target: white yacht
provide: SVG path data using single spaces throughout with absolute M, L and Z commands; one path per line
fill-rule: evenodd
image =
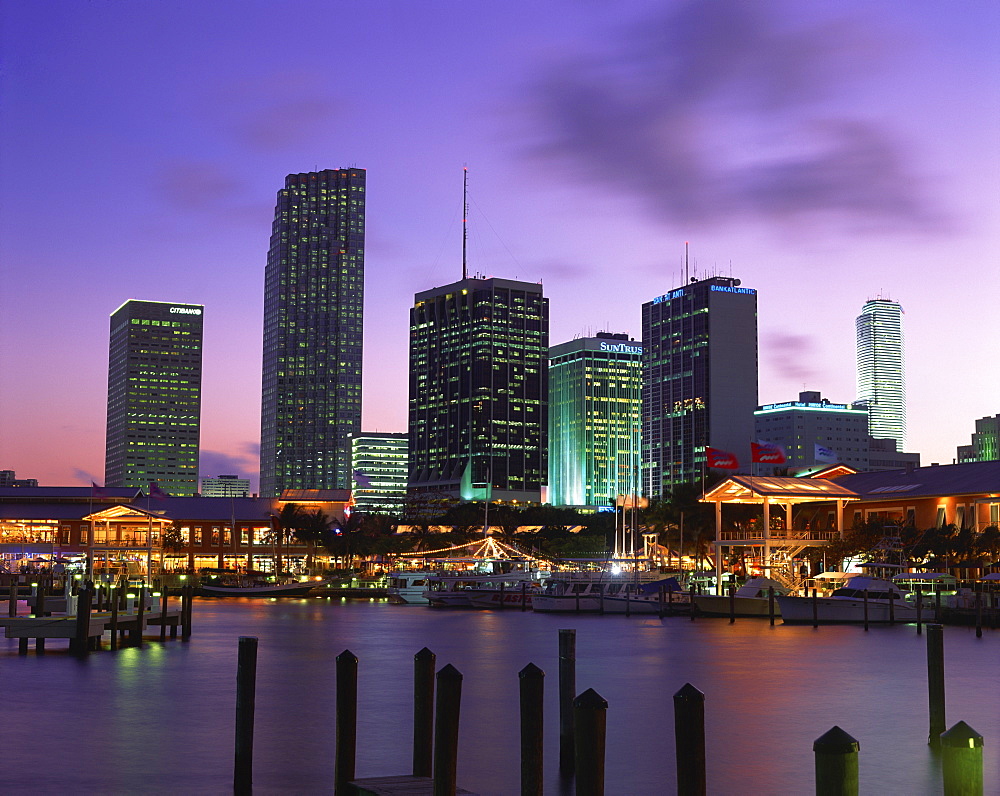
M 791 591 L 774 580 L 766 577 L 751 577 L 735 591 L 732 604 L 728 595 L 695 594 L 692 599 L 697 613 L 710 616 L 729 616 L 732 608 L 735 616 L 745 617 L 762 616 L 769 616 L 770 608 L 769 589 L 773 589 L 775 597 L 787 595 Z M 780 607 L 776 600 L 774 609 L 776 616 L 780 614 Z
M 868 619 L 870 623 L 905 622 L 916 622 L 917 614 L 915 604 L 906 601 L 904 592 L 891 581 L 866 575 L 857 575 L 827 595 L 818 597 L 785 595 L 776 597 L 784 623 L 808 623 L 813 621 L 815 608 L 816 621 L 824 623 L 859 623 L 864 621 L 866 602 Z
M 433 576 L 434 572 L 426 570 L 413 570 L 388 573 L 388 597 L 390 602 L 397 604 L 411 604 L 428 605 L 428 600 L 423 594 L 427 587 L 427 578 Z

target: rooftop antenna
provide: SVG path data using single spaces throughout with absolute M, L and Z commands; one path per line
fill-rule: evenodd
M 688 254 L 689 248 L 689 242 L 685 240 L 685 277 L 684 282 L 686 285 L 689 281 L 689 258 Z
M 463 280 L 468 279 L 467 264 L 467 232 L 468 202 L 467 193 L 468 171 L 467 167 L 463 167 L 463 215 L 462 260 Z

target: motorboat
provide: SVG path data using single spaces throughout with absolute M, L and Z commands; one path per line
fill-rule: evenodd
M 545 584 L 542 592 L 534 597 L 533 610 L 537 612 L 600 612 L 606 594 L 617 593 L 626 585 L 632 585 L 633 589 L 661 578 L 660 573 L 651 571 L 644 572 L 570 572 L 554 573 Z M 631 592 L 622 592 L 622 612 L 624 612 L 625 595 Z
M 388 578 L 388 598 L 391 603 L 403 605 L 428 605 L 428 599 L 424 596 L 424 592 L 427 588 L 427 578 L 434 575 L 434 571 L 422 570 L 414 570 L 410 571 L 400 571 L 389 573 Z
M 607 613 L 630 613 L 653 614 L 689 612 L 691 608 L 691 597 L 689 592 L 684 590 L 676 578 L 671 577 L 647 582 L 614 582 L 606 583 L 598 604 L 598 610 Z
M 773 579 L 761 576 L 748 578 L 734 593 L 732 600 L 728 594 L 719 595 L 695 594 L 692 598 L 696 612 L 708 616 L 725 616 L 754 617 L 770 615 L 770 606 L 769 589 L 773 589 L 775 597 L 790 594 L 789 589 Z M 780 615 L 780 607 L 775 601 L 774 609 L 775 615 Z
M 499 605 L 499 595 L 504 594 L 504 607 L 515 602 L 508 603 L 506 599 L 508 595 L 516 594 L 519 601 L 523 583 L 526 596 L 529 588 L 537 590 L 538 572 L 529 570 L 514 570 L 507 572 L 496 572 L 487 574 L 471 572 L 467 573 L 443 573 L 427 577 L 423 595 L 432 607 L 470 608 L 475 607 L 492 607 L 493 595 L 497 595 L 497 605 Z M 479 600 L 479 605 L 474 604 L 473 600 Z M 484 602 L 492 603 L 487 606 Z
M 202 583 L 198 589 L 203 596 L 230 597 L 302 597 L 308 595 L 313 589 L 324 585 L 325 581 L 312 580 L 300 581 L 275 581 L 258 574 L 234 573 L 230 575 L 224 575 Z
M 911 622 L 917 620 L 917 609 L 914 603 L 907 601 L 904 592 L 890 580 L 864 575 L 857 575 L 826 596 L 802 596 L 784 595 L 776 597 L 783 621 L 787 623 L 806 623 L 814 621 L 825 623 L 863 623 L 867 610 L 867 621 L 872 623 Z

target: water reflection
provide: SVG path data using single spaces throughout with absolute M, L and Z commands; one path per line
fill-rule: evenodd
M 71 786 L 80 793 L 231 793 L 237 640 L 242 635 L 259 637 L 257 712 L 254 777 L 256 794 L 330 793 L 333 773 L 334 659 L 347 648 L 359 657 L 358 775 L 405 774 L 410 768 L 413 655 L 425 645 L 436 653 L 438 669 L 450 662 L 464 674 L 460 739 L 459 784 L 484 796 L 519 793 L 518 672 L 530 661 L 546 671 L 546 793 L 570 793 L 572 788 L 558 777 L 557 630 L 577 629 L 577 691 L 593 687 L 608 701 L 607 793 L 649 794 L 674 791 L 672 695 L 688 681 L 705 692 L 710 793 L 802 794 L 812 791 L 812 741 L 836 723 L 860 740 L 863 793 L 940 793 L 940 771 L 927 746 L 926 640 L 911 626 L 873 628 L 868 634 L 856 627 L 770 627 L 766 620 L 689 620 L 683 617 L 557 616 L 518 612 L 464 612 L 335 600 L 201 600 L 196 605 L 195 634 L 190 643 L 148 641 L 143 648 L 97 653 L 80 662 L 55 649 L 42 657 L 18 657 L 16 640 L 0 642 L 5 688 L 5 732 L 15 731 L 18 765 L 5 771 L 5 790 L 40 794 Z M 977 641 L 971 628 L 945 629 L 949 727 L 962 718 L 984 735 L 987 793 L 999 786 L 1000 702 L 994 686 L 1000 649 L 996 631 Z M 45 744 L 25 743 L 31 727 L 44 727 Z

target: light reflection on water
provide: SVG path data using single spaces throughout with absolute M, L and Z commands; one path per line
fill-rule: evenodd
M 593 687 L 609 702 L 606 775 L 608 796 L 674 792 L 672 695 L 687 681 L 705 692 L 709 793 L 800 794 L 813 792 L 812 741 L 837 724 L 860 740 L 862 793 L 940 794 L 939 763 L 927 747 L 926 641 L 911 625 L 889 628 L 770 626 L 767 621 L 607 616 L 558 616 L 506 611 L 445 611 L 383 603 L 312 600 L 202 600 L 195 605 L 195 634 L 190 643 L 147 641 L 144 646 L 73 659 L 51 643 L 47 655 L 18 657 L 16 640 L 0 640 L 4 693 L 0 738 L 18 763 L 4 767 L 3 789 L 9 792 L 46 793 L 69 787 L 78 793 L 219 794 L 231 792 L 237 639 L 243 635 L 259 637 L 254 768 L 255 794 L 332 792 L 335 657 L 347 648 L 359 657 L 358 777 L 410 772 L 413 655 L 425 645 L 436 653 L 438 668 L 450 662 L 464 674 L 460 736 L 459 784 L 484 796 L 519 793 L 518 672 L 531 661 L 546 671 L 546 793 L 573 792 L 558 776 L 558 628 L 577 629 L 577 692 Z M 1000 634 L 989 630 L 978 640 L 971 628 L 945 628 L 948 726 L 963 719 L 985 736 L 985 792 L 1000 790 L 1000 700 L 996 687 L 1000 656 Z

